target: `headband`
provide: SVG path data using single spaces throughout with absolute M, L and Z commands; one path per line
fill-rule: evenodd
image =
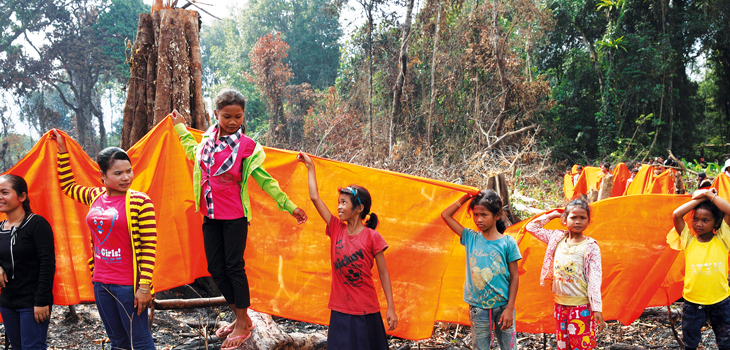
M 360 199 L 357 195 L 358 192 L 356 188 L 349 186 L 343 189 L 344 190 L 350 192 L 357 200 L 360 205 L 362 205 L 362 203 Z

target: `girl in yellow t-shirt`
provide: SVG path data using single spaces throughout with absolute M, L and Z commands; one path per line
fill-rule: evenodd
M 696 349 L 701 339 L 701 329 L 709 319 L 716 337 L 716 342 L 719 349 L 730 349 L 730 288 L 728 284 L 728 255 L 730 244 L 730 203 L 718 195 L 716 189 L 696 191 L 691 200 L 677 208 L 673 213 L 674 227 L 680 238 L 680 248 L 685 253 L 685 273 L 683 294 L 684 302 L 682 319 L 683 341 L 686 349 Z M 684 220 L 684 216 L 692 211 L 691 227 L 693 235 Z

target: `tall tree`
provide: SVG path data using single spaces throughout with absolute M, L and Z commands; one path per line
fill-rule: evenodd
M 6 62 L 12 62 L 3 66 L 7 78 L 4 87 L 14 87 L 18 93 L 26 93 L 44 85 L 54 88 L 64 104 L 74 111 L 75 123 L 74 127 L 80 142 L 86 151 L 92 153 L 107 144 L 103 115 L 100 105 L 101 92 L 97 84 L 109 77 L 123 77 L 125 73 L 121 73 L 125 47 L 119 44 L 125 38 L 133 38 L 135 32 L 123 32 L 135 26 L 122 21 L 136 19 L 137 11 L 144 8 L 140 0 L 133 0 L 134 6 L 129 6 L 129 1 L 119 0 L 83 0 L 70 2 L 62 9 L 69 20 L 55 24 L 52 29 L 35 34 L 43 36 L 43 42 L 32 40 L 26 34 L 24 43 L 28 46 L 15 51 Z M 94 126 L 96 121 L 98 132 Z
M 247 73 L 248 80 L 257 86 L 261 94 L 265 96 L 268 111 L 270 116 L 269 123 L 269 131 L 267 135 L 267 144 L 272 145 L 276 136 L 283 134 L 280 129 L 283 119 L 283 99 L 286 86 L 292 76 L 291 69 L 283 61 L 287 56 L 287 51 L 289 47 L 281 38 L 279 33 L 274 34 L 270 33 L 259 39 L 250 54 L 252 75 Z

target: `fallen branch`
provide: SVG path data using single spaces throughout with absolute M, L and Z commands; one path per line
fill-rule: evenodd
M 675 161 L 679 166 L 680 167 L 670 167 L 678 170 L 685 171 L 692 173 L 692 174 L 697 175 L 698 173 L 694 171 L 689 169 L 685 166 L 684 162 L 675 157 L 671 151 L 672 150 L 667 150 L 668 152 L 669 158 Z
M 537 123 L 532 125 L 528 126 L 517 130 L 506 133 L 499 138 L 485 149 L 484 151 L 490 150 L 491 149 L 495 147 L 504 140 L 508 137 L 513 135 L 518 134 L 531 129 L 537 128 L 538 127 Z
M 185 299 L 178 299 L 154 300 L 154 308 L 157 310 L 168 310 L 185 309 L 206 308 L 204 307 L 223 306 L 228 305 L 226 302 L 224 297 L 216 297 L 214 298 L 207 298 Z

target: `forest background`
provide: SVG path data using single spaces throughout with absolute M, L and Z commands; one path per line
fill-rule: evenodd
M 306 151 L 314 155 L 484 188 L 489 175 L 506 172 L 516 189 L 540 183 L 557 195 L 560 175 L 568 165 L 640 160 L 666 155 L 668 149 L 681 158 L 723 161 L 730 152 L 730 0 L 353 0 L 247 0 L 220 20 L 205 21 L 200 31 L 204 95 L 211 99 L 223 88 L 239 89 L 246 97 L 246 134 L 267 146 Z M 138 15 L 151 9 L 140 0 L 0 0 L 0 90 L 0 172 L 5 171 L 26 154 L 38 136 L 53 127 L 68 131 L 93 158 L 102 147 L 120 145 L 121 117 L 129 75 L 128 58 L 137 29 Z M 340 16 L 354 11 L 364 20 L 346 35 Z

